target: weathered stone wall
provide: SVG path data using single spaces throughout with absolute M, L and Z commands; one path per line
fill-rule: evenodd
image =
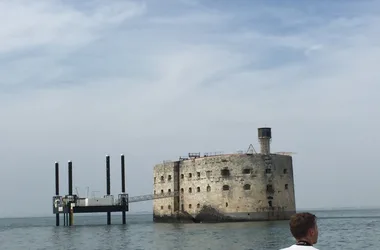
M 287 219 L 295 210 L 293 171 L 291 156 L 279 155 L 271 155 L 270 164 L 266 164 L 263 159 L 264 155 L 258 154 L 249 155 L 243 154 L 224 155 L 204 157 L 181 161 L 179 168 L 179 209 L 201 220 L 216 220 L 209 217 L 215 213 L 219 220 L 255 220 L 278 219 Z M 174 176 L 173 171 L 174 163 L 165 167 L 161 164 L 156 166 L 154 170 L 156 179 L 155 188 L 156 193 L 170 189 L 174 190 L 174 181 L 167 181 L 169 175 Z M 173 209 L 174 197 L 154 200 L 154 214 L 158 216 L 172 215 L 174 211 L 167 208 L 169 203 Z M 164 176 L 164 182 L 160 181 L 161 176 Z
M 273 178 L 273 185 L 275 193 L 273 197 L 274 197 L 273 202 L 276 206 L 284 207 L 287 211 L 296 211 L 295 200 L 294 179 L 292 157 L 285 155 L 273 155 L 272 157 L 274 165 Z
M 154 180 L 153 190 L 154 194 L 159 194 L 171 192 L 174 192 L 175 188 L 174 172 L 174 168 L 175 162 L 169 162 L 167 163 L 157 164 L 154 168 L 153 176 Z M 155 199 L 153 202 L 153 212 L 154 216 L 159 217 L 171 216 L 174 211 L 174 201 L 175 197 L 169 197 L 165 198 Z

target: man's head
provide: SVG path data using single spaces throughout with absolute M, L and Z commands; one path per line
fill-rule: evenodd
M 308 213 L 297 213 L 292 216 L 289 223 L 290 227 L 290 230 L 293 236 L 296 240 L 304 240 L 312 244 L 316 244 L 318 239 L 318 229 L 316 221 L 316 217 L 314 214 Z

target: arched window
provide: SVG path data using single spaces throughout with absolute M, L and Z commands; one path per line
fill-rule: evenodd
M 190 186 L 189 190 L 189 193 L 192 193 L 192 188 Z
M 200 208 L 200 204 L 198 202 L 197 207 L 198 208 Z
M 249 184 L 245 184 L 243 187 L 244 190 L 250 190 L 251 189 L 251 185 Z
M 197 192 L 200 192 L 200 187 L 197 187 Z
M 210 192 L 211 190 L 211 188 L 208 184 L 207 188 L 207 192 Z
M 183 194 L 184 193 L 184 189 L 182 187 L 181 189 L 181 193 Z
M 164 181 L 164 176 L 161 176 L 161 181 Z
M 168 193 L 170 194 L 171 193 L 171 189 L 168 189 Z

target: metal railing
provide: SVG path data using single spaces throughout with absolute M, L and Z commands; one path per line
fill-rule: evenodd
M 160 194 L 153 194 L 143 195 L 131 197 L 129 199 L 129 203 L 145 201 L 157 199 L 167 198 L 170 197 L 174 197 L 179 195 L 179 192 L 177 191 L 173 192 Z

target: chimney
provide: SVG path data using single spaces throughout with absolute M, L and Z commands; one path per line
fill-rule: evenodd
M 270 144 L 272 136 L 271 133 L 271 128 L 267 127 L 261 127 L 263 128 L 258 128 L 258 136 L 260 144 L 261 149 L 260 147 L 261 154 L 270 154 Z

